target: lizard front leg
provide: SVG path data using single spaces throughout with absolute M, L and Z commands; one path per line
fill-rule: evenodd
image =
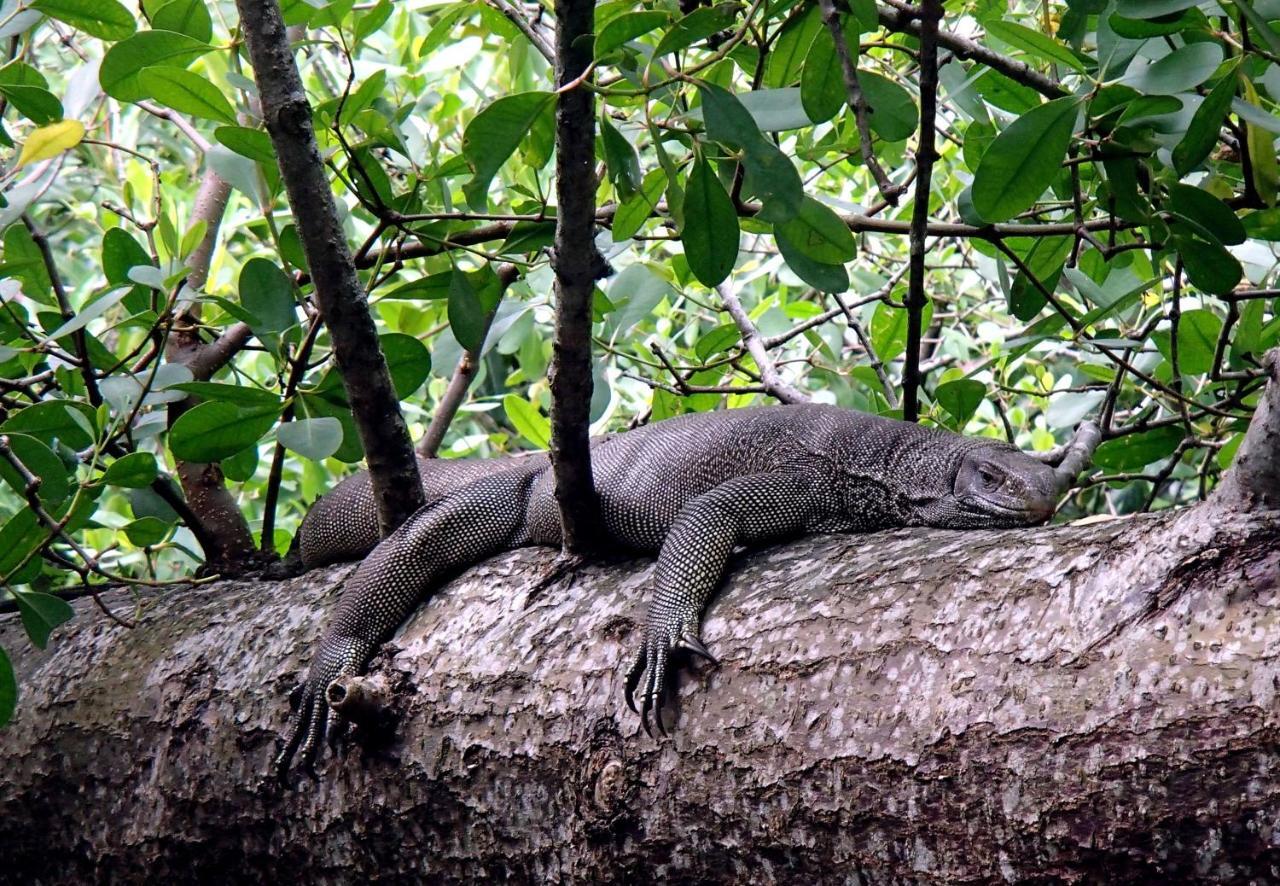
M 661 712 L 667 697 L 670 656 L 679 647 L 715 662 L 700 638 L 700 621 L 708 599 L 722 579 L 728 560 L 736 546 L 794 536 L 822 519 L 832 507 L 830 489 L 817 489 L 814 477 L 797 472 L 778 472 L 736 477 L 689 501 L 678 514 L 663 542 L 658 558 L 655 577 L 655 596 L 650 607 L 642 644 L 627 676 L 624 695 L 630 708 L 636 712 L 635 696 L 642 683 L 640 716 L 646 732 L 650 732 L 648 717 L 652 709 L 659 730 L 665 732 Z
M 278 773 L 285 774 L 295 753 L 310 763 L 327 734 L 336 737 L 346 724 L 325 702 L 326 687 L 339 675 L 360 673 L 378 647 L 445 577 L 520 543 L 526 527 L 529 493 L 538 472 L 522 468 L 474 481 L 453 494 L 418 511 L 371 552 L 348 581 L 305 680 L 294 692 L 298 704 L 283 747 L 274 763 Z

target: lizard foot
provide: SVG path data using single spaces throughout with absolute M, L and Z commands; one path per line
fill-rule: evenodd
M 646 733 L 652 737 L 649 721 L 650 711 L 654 716 L 654 721 L 660 733 L 667 735 L 661 712 L 670 698 L 672 686 L 669 675 L 672 652 L 682 650 L 705 659 L 718 666 L 719 662 L 696 634 L 696 626 L 685 626 L 677 633 L 661 628 L 646 629 L 644 642 L 639 650 L 626 679 L 624 691 L 626 702 L 632 711 L 640 714 L 642 725 Z M 644 687 L 640 694 L 641 706 L 638 711 L 635 702 L 636 692 L 643 681 Z
M 356 640 L 337 640 L 327 639 L 304 681 L 294 689 L 290 697 L 294 710 L 284 743 L 273 764 L 278 778 L 284 780 L 296 756 L 305 767 L 310 768 L 316 759 L 326 738 L 333 747 L 346 731 L 347 720 L 327 704 L 326 695 L 329 684 L 340 675 L 358 673 L 369 658 L 369 645 Z

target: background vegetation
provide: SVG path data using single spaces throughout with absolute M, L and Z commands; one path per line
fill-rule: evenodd
M 1087 416 L 1104 425 L 1096 469 L 1060 516 L 1131 512 L 1201 499 L 1230 462 L 1262 383 L 1258 357 L 1280 339 L 1276 267 L 1280 53 L 1280 1 L 946 2 L 936 43 L 936 77 L 919 35 L 929 13 L 900 2 L 598 3 L 590 85 L 597 97 L 598 245 L 615 272 L 595 292 L 593 432 L 613 431 L 687 412 L 806 398 L 896 417 L 918 396 L 920 420 L 1047 451 Z M 221 571 L 250 566 L 245 547 L 283 554 L 306 505 L 362 457 L 273 154 L 231 1 L 9 0 L 0 6 L 3 206 L 0 210 L 0 579 L 37 645 L 71 612 L 58 595 L 112 581 L 163 582 L 191 574 L 221 538 Z M 434 424 L 442 458 L 486 456 L 547 445 L 554 210 L 552 10 L 513 2 L 283 2 L 325 159 L 406 418 L 417 440 Z M 929 200 L 923 300 L 908 291 L 911 212 L 922 181 Z M 232 512 L 212 519 L 182 466 L 203 470 L 201 489 L 229 489 Z M 11 712 L 17 689 L 0 649 L 0 722 Z M 921 106 L 938 154 L 930 173 L 922 162 Z M 921 331 L 918 372 L 907 361 L 913 315 Z

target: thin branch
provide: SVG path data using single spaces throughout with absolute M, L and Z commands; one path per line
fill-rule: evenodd
M 907 306 L 908 316 L 907 339 L 903 377 L 903 419 L 913 422 L 918 420 L 918 392 L 922 381 L 920 373 L 920 356 L 923 312 L 928 302 L 924 289 L 926 243 L 932 170 L 937 156 L 935 144 L 935 125 L 938 84 L 937 59 L 937 38 L 938 24 L 943 14 L 941 0 L 924 0 L 920 30 L 921 44 L 919 141 L 916 153 L 917 174 L 911 223 Z
M 424 457 L 435 457 L 444 437 L 464 400 L 478 368 L 485 342 L 496 311 L 496 305 L 494 310 L 488 312 L 483 321 L 478 346 L 474 351 L 465 349 L 458 361 L 445 393 L 438 403 L 429 425 L 416 447 L 417 454 Z M 514 264 L 503 264 L 497 272 L 503 293 L 518 278 L 519 270 Z
M 781 377 L 766 350 L 761 336 L 737 297 L 726 283 L 721 283 L 716 288 L 724 307 L 730 314 L 742 337 L 744 345 L 759 369 L 763 386 L 768 393 L 785 403 L 792 404 L 810 402 L 810 398 L 787 382 Z
M 854 111 L 857 130 L 859 134 L 859 150 L 864 164 L 871 174 L 884 201 L 895 207 L 905 187 L 891 182 L 874 153 L 869 118 L 871 111 L 863 93 L 858 79 L 856 62 L 850 54 L 834 0 L 819 0 L 823 20 L 834 42 L 836 54 L 840 64 L 849 107 Z
M 554 66 L 555 62 L 555 52 L 546 36 L 537 30 L 537 25 L 525 16 L 508 0 L 484 0 L 488 5 L 498 11 L 522 32 L 540 54 L 550 63 Z

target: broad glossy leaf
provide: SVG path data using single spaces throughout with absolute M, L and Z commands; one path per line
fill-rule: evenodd
M 182 33 L 202 42 L 210 42 L 212 38 L 212 17 L 204 0 L 168 0 L 154 12 L 151 22 L 153 28 Z
M 789 239 L 779 226 L 775 225 L 774 236 L 780 253 L 790 269 L 807 284 L 822 292 L 838 293 L 847 290 L 849 286 L 848 272 L 843 264 L 831 264 L 815 261 Z
M 683 207 L 684 225 L 681 231 L 681 240 L 691 271 L 702 284 L 711 288 L 722 282 L 731 272 L 737 259 L 740 233 L 736 211 L 729 195 L 705 160 L 697 158 L 687 180 Z
M 104 481 L 111 485 L 129 488 L 142 488 L 150 485 L 158 476 L 157 461 L 151 452 L 140 451 L 127 454 L 113 461 L 107 468 L 104 475 Z
M 30 473 L 40 480 L 37 492 L 38 498 L 48 506 L 62 503 L 69 491 L 69 477 L 65 465 L 49 446 L 33 436 L 13 433 L 7 435 L 12 455 L 17 458 Z M 0 459 L 0 477 L 6 482 L 18 499 L 25 499 L 26 482 L 7 459 Z
M 281 445 L 309 459 L 320 461 L 334 454 L 341 445 L 343 438 L 343 428 L 338 419 L 330 417 L 298 419 L 282 424 L 277 432 L 277 438 Z
M 241 271 L 238 282 L 240 305 L 251 314 L 255 321 L 251 324 L 256 334 L 265 335 L 281 333 L 297 323 L 296 306 L 291 279 L 273 261 L 260 257 L 255 257 L 246 262 Z
M 62 103 L 51 93 L 43 87 L 31 85 L 0 84 L 0 92 L 16 110 L 38 125 L 45 125 L 61 120 L 64 115 Z
M 664 169 L 658 168 L 646 174 L 640 189 L 629 198 L 620 204 L 615 214 L 612 229 L 613 242 L 621 242 L 628 239 L 637 233 L 647 219 L 651 216 L 668 184 L 667 174 Z
M 1044 60 L 1063 64 L 1082 74 L 1086 69 L 1080 59 L 1064 45 L 1040 32 L 1012 22 L 1004 21 L 988 21 L 985 26 L 987 33 L 1010 45 L 1028 52 Z
M 1185 175 L 1201 163 L 1210 154 L 1219 137 L 1219 132 L 1236 92 L 1238 82 L 1236 75 L 1237 65 L 1232 65 L 1196 110 L 1185 134 L 1173 150 L 1172 155 L 1174 166 L 1179 175 Z
M 775 231 L 781 231 L 787 240 L 812 260 L 820 263 L 836 265 L 853 260 L 856 254 L 856 243 L 848 227 L 832 209 L 812 198 L 806 196 L 796 216 L 787 222 L 775 227 Z
M 801 75 L 804 62 L 817 35 L 825 29 L 818 6 L 813 2 L 804 12 L 791 18 L 786 23 L 775 40 L 767 57 L 763 84 L 768 87 L 792 86 Z
M 85 135 L 85 128 L 78 120 L 63 120 L 32 130 L 23 146 L 14 168 L 20 168 L 28 164 L 50 159 L 79 144 Z
M 507 394 L 503 400 L 503 407 L 508 419 L 517 432 L 525 439 L 540 449 L 546 449 L 550 442 L 550 426 L 548 421 L 535 406 L 525 399 L 514 394 Z
M 609 178 L 623 201 L 632 194 L 642 185 L 642 179 L 638 155 L 635 148 L 610 121 L 606 114 L 601 116 L 600 128 Z
M 1246 140 L 1252 165 L 1251 170 L 1253 182 L 1258 193 L 1267 205 L 1274 205 L 1280 185 L 1280 164 L 1277 160 L 1274 135 L 1269 129 L 1250 123 L 1246 127 Z M 1245 105 L 1261 110 L 1261 102 L 1258 94 L 1251 81 L 1246 78 L 1242 84 Z
M 1243 225 L 1233 210 L 1219 198 L 1200 188 L 1183 184 L 1175 184 L 1170 187 L 1167 208 L 1172 212 L 1197 223 L 1205 228 L 1220 242 L 1226 245 L 1239 245 L 1246 241 L 1246 232 Z
M 1117 0 L 1115 12 L 1127 18 L 1144 19 L 1156 18 L 1185 10 L 1203 1 L 1201 0 Z
M 35 0 L 29 7 L 50 16 L 86 33 L 106 41 L 118 41 L 127 38 L 134 33 L 136 27 L 134 15 L 117 0 Z
M 975 211 L 988 222 L 1005 221 L 1030 208 L 1059 172 L 1073 133 L 1079 109 L 1079 98 L 1065 97 L 1044 104 L 1024 114 L 998 135 L 984 154 L 974 177 L 972 198 Z
M 119 100 L 132 102 L 147 98 L 148 94 L 141 84 L 139 74 L 146 68 L 161 65 L 183 68 L 213 48 L 207 44 L 180 33 L 160 30 L 147 30 L 135 34 L 109 48 L 103 58 L 99 73 L 99 81 L 105 93 Z
M 380 345 L 386 359 L 394 390 L 398 399 L 406 399 L 419 389 L 430 373 L 432 365 L 430 352 L 422 342 L 415 337 L 404 333 L 394 332 L 379 335 Z
M 172 528 L 171 524 L 155 516 L 145 516 L 131 522 L 124 527 L 124 532 L 130 543 L 138 547 L 152 547 L 163 541 Z
M 595 57 L 599 59 L 628 42 L 651 31 L 667 22 L 670 17 L 666 12 L 654 10 L 650 11 L 626 12 L 613 18 L 600 29 L 595 40 Z
M 1102 443 L 1094 453 L 1093 461 L 1098 467 L 1113 471 L 1134 471 L 1171 455 L 1183 438 L 1183 429 L 1176 427 L 1163 427 L 1140 433 L 1131 434 Z
M 181 415 L 169 430 L 169 447 L 177 459 L 190 462 L 203 463 L 218 462 L 257 444 L 275 423 L 279 413 L 279 409 L 258 407 L 244 409 L 223 401 L 212 401 L 199 404 Z
M 468 202 L 474 208 L 483 208 L 487 202 L 487 190 L 493 177 L 520 144 L 527 134 L 537 126 L 541 118 L 553 113 L 555 97 L 553 93 L 537 91 L 506 96 L 493 101 L 470 121 L 463 135 L 462 151 L 475 175 L 464 187 Z
M 790 159 L 762 135 L 755 121 L 736 96 L 714 84 L 699 81 L 698 87 L 703 105 L 704 122 L 710 138 L 732 148 L 741 149 L 750 187 L 766 204 L 762 216 L 773 222 L 785 221 L 798 212 L 804 195 L 802 182 Z
M 41 649 L 46 649 L 50 633 L 54 628 L 70 619 L 74 614 L 72 607 L 64 600 L 45 593 L 21 590 L 15 587 L 9 588 L 19 609 L 21 620 L 32 643 Z
M 872 131 L 887 141 L 900 141 L 909 137 L 915 132 L 918 122 L 919 113 L 912 95 L 898 83 L 871 71 L 859 70 L 858 80 L 867 103 L 872 112 L 869 121 Z
M 666 54 L 690 47 L 695 43 L 732 26 L 736 18 L 736 8 L 734 4 L 726 3 L 716 6 L 699 8 L 680 19 L 662 36 L 651 58 L 656 59 Z
M 832 118 L 846 105 L 847 99 L 842 70 L 833 37 L 825 28 L 816 35 L 802 70 L 800 92 L 802 107 L 808 118 L 814 122 L 823 122 Z M 851 43 L 850 50 L 851 57 L 856 60 L 858 54 L 856 37 L 851 41 L 846 36 L 846 43 Z M 846 25 L 851 17 L 845 16 Z
M 1199 375 L 1211 371 L 1218 338 L 1222 327 L 1222 321 L 1214 312 L 1204 309 L 1193 309 L 1182 313 L 1179 319 L 1177 339 L 1179 371 L 1185 375 Z M 1171 359 L 1171 352 L 1165 354 L 1167 359 Z
M 1185 272 L 1189 281 L 1204 292 L 1223 294 L 1232 291 L 1243 275 L 1243 270 L 1238 260 L 1220 244 L 1189 236 L 1174 234 L 1172 241 L 1182 259 Z
M 787 87 L 776 89 L 763 89 L 749 91 L 736 95 L 742 105 L 752 117 L 761 132 L 778 132 L 808 127 L 814 122 L 810 119 L 803 106 L 800 87 Z
M 936 402 L 944 408 L 956 421 L 956 428 L 962 430 L 982 403 L 986 393 L 985 385 L 979 381 L 961 378 L 938 385 L 934 393 Z
M 214 135 L 218 142 L 237 154 L 263 164 L 274 165 L 276 161 L 273 147 L 269 134 L 264 131 L 240 126 L 222 126 L 215 130 Z
M 1215 42 L 1189 44 L 1176 49 L 1140 71 L 1126 76 L 1123 82 L 1148 95 L 1170 95 L 1190 90 L 1206 81 L 1223 61 L 1222 50 Z
M 94 431 L 90 418 L 79 410 L 85 410 L 92 416 L 92 411 L 87 405 L 70 400 L 51 399 L 28 406 L 14 413 L 0 425 L 0 431 L 5 433 L 18 432 L 29 434 L 49 444 L 56 439 L 77 450 L 86 448 L 92 444 Z
M 198 396 L 203 399 L 222 401 L 250 408 L 280 408 L 283 404 L 279 394 L 247 385 L 240 385 L 212 382 L 187 381 L 170 385 L 171 389 Z

